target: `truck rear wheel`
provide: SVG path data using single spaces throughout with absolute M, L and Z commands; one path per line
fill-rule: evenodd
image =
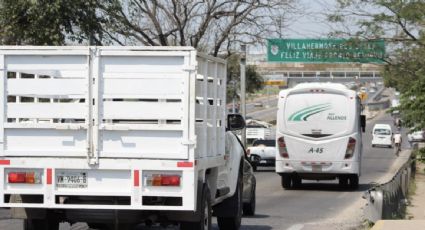
M 244 203 L 243 206 L 243 214 L 246 216 L 253 216 L 255 215 L 256 203 L 256 184 L 254 183 L 253 182 L 251 190 L 250 199 L 249 203 Z
M 27 230 L 41 230 L 39 229 L 48 230 L 58 230 L 60 222 L 59 219 L 53 218 L 47 218 L 45 219 L 24 219 L 24 229 Z
M 242 191 L 243 184 L 242 179 L 242 175 L 239 175 L 238 182 L 235 193 L 227 200 L 232 205 L 231 209 L 234 211 L 235 215 L 230 217 L 223 217 L 217 216 L 217 222 L 220 230 L 237 230 L 240 228 L 241 224 L 242 214 L 243 210 L 243 199 L 242 195 L 243 189 Z
M 183 230 L 211 230 L 211 226 L 212 216 L 211 206 L 210 193 L 208 188 L 205 184 L 203 187 L 202 193 L 201 202 L 199 202 L 197 210 L 199 210 L 200 214 L 200 217 L 198 221 L 192 222 L 184 222 L 180 223 L 180 229 Z

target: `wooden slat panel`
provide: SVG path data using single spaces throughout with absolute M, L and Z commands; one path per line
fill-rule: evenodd
M 80 119 L 84 119 L 87 112 L 87 108 L 85 104 L 81 103 L 38 103 L 40 104 L 32 103 L 22 103 L 18 104 L 14 103 L 7 103 L 7 118 L 17 118 L 15 117 L 23 118 L 47 118 Z
M 44 96 L 61 95 L 67 96 L 74 95 L 81 95 L 81 97 L 84 97 L 87 90 L 88 90 L 85 79 L 8 79 L 8 83 L 7 86 L 9 95 L 32 96 L 36 96 L 40 97 Z
M 196 150 L 195 148 L 195 153 L 197 156 L 197 158 L 201 158 L 207 156 L 205 155 L 207 154 L 202 151 L 207 147 L 205 146 L 206 144 L 205 140 L 206 136 L 206 132 L 202 123 L 196 123 L 195 130 L 197 139 Z
M 61 72 L 65 70 L 70 71 L 87 71 L 87 56 L 71 56 L 67 55 L 61 56 L 46 56 L 18 55 L 16 56 L 6 56 L 6 66 L 9 71 L 17 71 L 21 72 L 30 71 L 45 71 L 47 75 L 53 75 L 61 78 Z
M 102 142 L 100 157 L 130 157 L 153 158 L 183 159 L 187 157 L 187 151 L 185 152 L 182 144 L 182 131 L 154 131 L 150 130 L 130 131 L 102 131 Z
M 182 95 L 183 89 L 183 79 L 175 78 L 166 78 L 161 78 L 137 79 L 104 79 L 104 87 L 103 92 L 106 98 L 110 97 L 114 95 L 124 96 L 129 95 L 127 96 L 141 95 L 141 94 L 149 96 L 151 98 L 156 96 L 160 98 L 167 98 L 167 95 Z
M 105 101 L 103 104 L 104 111 L 103 116 L 104 119 L 173 119 L 178 120 L 183 118 L 183 111 L 182 103 L 166 103 L 144 102 L 125 102 Z
M 72 155 L 86 155 L 86 130 L 66 130 L 44 129 L 5 129 L 7 146 L 5 146 L 6 154 L 18 154 L 21 152 L 22 154 L 60 156 L 65 154 Z
M 101 71 L 106 73 L 110 73 L 114 72 L 119 73 L 133 72 L 144 73 L 150 73 L 161 72 L 165 74 L 170 72 L 179 73 L 183 72 L 182 68 L 184 64 L 184 56 L 170 56 L 166 57 L 162 56 L 153 57 L 149 56 L 109 56 L 101 58 Z
M 196 81 L 195 85 L 196 83 L 196 96 L 198 97 L 202 97 L 204 96 L 203 83 L 205 82 L 196 80 L 195 83 Z
M 204 119 L 205 116 L 204 111 L 203 105 L 197 104 L 195 106 L 195 115 L 196 119 Z

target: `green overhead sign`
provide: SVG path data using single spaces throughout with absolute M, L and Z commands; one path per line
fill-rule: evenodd
M 267 54 L 269 62 L 294 62 L 317 63 L 359 62 L 362 63 L 382 63 L 385 56 L 385 43 L 383 40 L 365 41 L 338 39 L 268 39 L 268 43 Z

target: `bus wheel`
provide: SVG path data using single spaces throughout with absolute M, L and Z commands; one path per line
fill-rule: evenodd
M 281 184 L 283 188 L 287 190 L 291 188 L 291 180 L 292 180 L 290 175 L 285 175 L 287 174 L 281 176 Z
M 339 184 L 340 188 L 345 189 L 347 188 L 348 182 L 348 177 L 344 175 L 340 176 L 339 177 Z
M 302 184 L 302 180 L 298 175 L 294 175 L 293 177 L 292 175 L 292 187 L 295 188 L 299 188 L 301 185 Z
M 352 174 L 354 175 L 350 175 L 349 179 L 350 189 L 355 190 L 357 190 L 359 186 L 359 176 L 356 174 Z

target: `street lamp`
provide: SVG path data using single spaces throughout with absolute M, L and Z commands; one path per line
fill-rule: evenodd
M 240 48 L 241 50 L 240 62 L 240 66 L 241 92 L 241 104 L 240 106 L 241 114 L 246 120 L 246 103 L 245 99 L 246 87 L 246 45 L 242 44 Z M 242 131 L 242 135 L 241 136 L 244 147 L 246 147 L 246 130 L 245 127 Z
M 231 83 L 233 87 L 234 93 L 232 96 L 232 112 L 233 114 L 236 113 L 236 103 L 235 99 L 237 94 L 236 91 L 237 93 L 236 85 L 237 81 L 234 79 L 233 79 L 229 82 Z M 239 111 L 238 112 L 239 114 Z

